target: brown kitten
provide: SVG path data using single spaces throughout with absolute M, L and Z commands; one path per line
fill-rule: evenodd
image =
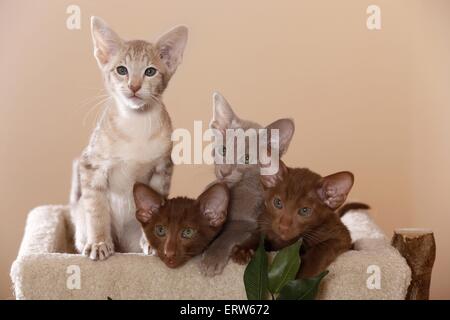
M 223 184 L 214 184 L 202 193 L 196 200 L 182 197 L 166 200 L 156 192 L 145 184 L 137 183 L 134 187 L 134 195 L 136 206 L 136 217 L 141 224 L 146 238 L 150 245 L 165 264 L 171 268 L 179 267 L 195 256 L 202 253 L 221 230 L 226 219 L 229 199 L 229 189 Z
M 277 174 L 270 176 L 261 176 L 261 181 L 265 190 L 265 209 L 259 220 L 260 231 L 266 235 L 266 249 L 271 250 L 279 250 L 295 242 L 302 236 L 303 242 L 300 253 L 301 257 L 301 265 L 298 276 L 305 278 L 313 277 L 323 271 L 342 253 L 351 248 L 351 239 L 349 231 L 341 221 L 339 215 L 335 212 L 345 201 L 347 196 L 353 185 L 353 174 L 349 172 L 341 172 L 323 177 L 305 168 L 288 168 L 280 160 L 280 169 Z M 255 235 L 254 239 L 241 248 L 236 248 L 233 259 L 238 262 L 242 262 L 248 259 L 255 247 L 255 243 L 258 237 Z

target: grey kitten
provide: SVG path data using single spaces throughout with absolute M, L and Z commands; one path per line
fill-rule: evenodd
M 260 165 L 257 161 L 253 164 L 247 163 L 238 163 L 233 164 L 215 164 L 215 175 L 218 180 L 226 183 L 230 190 L 230 201 L 227 221 L 223 231 L 204 253 L 202 258 L 201 265 L 202 272 L 208 276 L 213 276 L 221 273 L 228 261 L 235 246 L 243 243 L 251 237 L 253 231 L 258 227 L 257 221 L 263 207 L 263 189 L 260 180 Z M 210 127 L 224 133 L 228 129 L 241 129 L 245 130 L 252 129 L 258 130 L 264 127 L 254 122 L 241 119 L 235 114 L 229 104 L 221 94 L 215 93 L 213 97 L 214 104 L 213 109 L 213 118 Z M 289 119 L 281 119 L 274 122 L 265 128 L 279 130 L 279 151 L 280 156 L 286 152 L 294 132 L 295 128 L 293 121 Z M 224 148 L 223 155 L 227 152 Z

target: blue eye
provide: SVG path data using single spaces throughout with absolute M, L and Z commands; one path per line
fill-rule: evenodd
M 276 196 L 273 200 L 273 204 L 275 208 L 280 209 L 284 208 L 283 207 L 283 205 L 281 199 L 277 197 Z
M 310 216 L 312 212 L 312 209 L 308 207 L 304 207 L 300 209 L 299 210 L 299 215 L 304 216 Z
M 157 225 L 156 227 L 155 225 L 155 234 L 160 237 L 164 237 L 166 234 L 166 229 L 165 227 L 161 225 Z
M 116 69 L 116 70 L 118 74 L 123 76 L 128 74 L 128 71 L 126 67 L 124 66 L 118 66 Z
M 155 75 L 157 73 L 157 69 L 153 67 L 150 67 L 145 70 L 145 74 L 147 77 L 151 77 Z

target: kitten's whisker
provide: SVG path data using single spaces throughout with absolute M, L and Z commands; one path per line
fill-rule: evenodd
M 320 235 L 318 236 L 314 230 L 308 229 L 302 235 L 302 237 L 306 240 L 310 242 L 312 242 L 316 244 L 322 242 Z
M 159 98 L 156 96 L 150 93 L 149 96 L 151 98 L 156 102 L 161 105 L 162 104 Z
M 90 104 L 91 103 L 95 102 L 96 99 L 102 99 L 110 95 L 107 93 L 103 94 L 98 94 L 94 96 L 90 97 L 87 98 L 83 100 L 77 108 L 78 109 L 80 109 Z
M 110 99 L 112 98 L 108 95 L 107 97 L 103 98 L 90 108 L 86 113 L 82 121 L 82 125 L 85 126 L 86 124 L 87 119 L 92 112 L 95 111 L 96 108 L 104 103 Z M 95 119 L 96 123 L 98 117 L 96 115 Z

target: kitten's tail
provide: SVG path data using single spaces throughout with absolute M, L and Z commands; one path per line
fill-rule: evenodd
M 370 209 L 370 206 L 366 204 L 357 202 L 351 202 L 343 205 L 337 212 L 338 216 L 341 217 L 345 215 L 348 211 L 355 210 L 366 210 Z
M 73 160 L 72 171 L 72 179 L 70 195 L 69 203 L 73 206 L 77 204 L 81 196 L 81 192 L 80 179 L 78 167 L 78 163 L 79 163 L 78 159 Z

